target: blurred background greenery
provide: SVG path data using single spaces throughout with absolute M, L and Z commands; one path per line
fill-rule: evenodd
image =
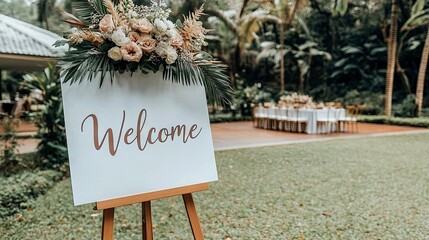
M 231 79 L 237 92 L 236 101 L 232 109 L 240 109 L 242 113 L 250 113 L 247 108 L 253 103 L 274 100 L 286 92 L 298 92 L 308 94 L 318 101 L 336 101 L 345 104 L 366 104 L 366 114 L 385 114 L 385 98 L 389 39 L 396 39 L 396 45 L 394 77 L 392 92 L 393 115 L 409 117 L 417 115 L 416 98 L 420 64 L 427 34 L 428 12 L 429 3 L 425 1 L 407 0 L 248 0 L 235 1 L 217 0 L 205 2 L 205 15 L 203 21 L 207 28 L 212 29 L 208 37 L 209 46 L 205 49 L 230 66 Z M 60 34 L 69 28 L 61 19 L 61 10 L 72 12 L 72 0 L 0 0 L 0 13 L 19 19 Z M 203 4 L 202 0 L 171 0 L 166 2 L 173 11 L 172 18 L 179 18 Z M 12 80 L 21 78 L 18 73 L 6 73 L 2 86 L 4 92 L 12 91 L 15 87 Z M 429 105 L 428 84 L 425 84 L 422 105 L 426 109 Z M 396 37 L 388 38 L 393 34 L 390 30 L 393 23 L 394 18 L 398 25 Z M 149 0 L 136 0 L 136 4 L 150 4 Z M 252 88 L 258 92 L 252 95 L 246 94 Z M 423 69 L 420 78 L 427 76 L 427 70 Z M 423 115 L 427 115 L 429 110 L 423 109 Z M 395 16 L 391 18 L 393 12 Z

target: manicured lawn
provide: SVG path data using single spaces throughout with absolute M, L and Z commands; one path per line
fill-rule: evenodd
M 216 153 L 220 180 L 212 184 L 209 191 L 195 194 L 195 200 L 205 234 L 207 239 L 340 239 L 427 239 L 429 230 L 429 134 L 418 134 L 389 137 L 367 138 L 226 151 Z M 101 213 L 93 210 L 91 205 L 72 207 L 70 180 L 66 180 L 58 184 L 46 194 L 31 202 L 34 207 L 14 216 L 0 219 L 0 239 L 100 239 Z M 154 228 L 155 239 L 192 239 L 181 199 L 177 197 L 153 202 Z M 116 239 L 140 239 L 140 209 L 138 205 L 119 208 L 116 212 Z

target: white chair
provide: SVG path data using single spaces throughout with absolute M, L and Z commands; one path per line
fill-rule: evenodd
M 332 126 L 335 125 L 337 130 L 338 128 L 338 120 L 337 113 L 336 109 L 332 108 L 330 108 L 326 109 L 316 110 L 316 119 L 317 127 L 316 132 L 319 133 L 331 133 L 332 131 Z
M 277 117 L 277 109 L 279 109 L 275 107 L 271 107 L 267 109 L 268 113 L 267 120 L 268 118 L 267 129 L 277 130 L 277 126 L 278 122 Z
M 287 112 L 287 108 L 283 107 L 279 109 L 278 108 L 277 115 L 277 120 L 279 128 L 279 130 L 283 129 L 285 131 L 289 130 L 289 120 Z
M 267 109 L 262 106 L 257 106 L 259 107 L 255 107 L 254 112 L 254 118 L 256 126 L 256 127 L 261 128 L 265 128 L 265 127 L 267 123 L 267 115 L 268 117 Z
M 290 124 L 291 128 L 290 127 L 291 131 L 299 132 L 300 133 L 304 131 L 302 130 L 307 128 L 306 127 L 308 123 L 308 117 L 304 116 L 302 110 L 301 112 L 299 108 L 293 109 L 294 108 L 289 108 L 287 112 L 288 112 L 288 120 Z

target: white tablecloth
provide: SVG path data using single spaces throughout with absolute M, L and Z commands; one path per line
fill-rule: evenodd
M 329 130 L 321 125 L 322 129 L 317 130 L 317 118 L 333 118 L 335 117 L 338 121 L 338 118 L 344 118 L 346 113 L 344 108 L 339 109 L 304 109 L 299 111 L 302 118 L 307 118 L 307 121 L 308 119 L 307 126 L 305 132 L 308 134 L 326 133 Z M 331 131 L 336 131 L 335 126 L 334 124 L 331 129 Z M 328 115 L 329 112 L 329 117 Z

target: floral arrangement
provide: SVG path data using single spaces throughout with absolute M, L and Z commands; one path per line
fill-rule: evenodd
M 294 92 L 295 93 L 293 93 L 289 95 L 285 95 L 281 96 L 279 101 L 278 104 L 278 105 L 282 107 L 297 106 L 302 107 L 306 106 L 307 107 L 311 107 L 314 105 L 312 97 Z
M 134 72 L 139 70 L 144 73 L 162 71 L 164 79 L 183 83 L 184 85 L 200 84 L 205 86 L 209 100 L 216 102 L 230 103 L 232 99 L 232 91 L 226 70 L 227 66 L 215 60 L 207 53 L 202 51 L 202 47 L 206 45 L 205 36 L 209 30 L 205 29 L 199 20 L 203 13 L 203 6 L 184 18 L 183 23 L 179 20 L 174 23 L 168 19 L 171 12 L 162 1 L 152 1 L 151 6 L 135 6 L 131 0 L 72 0 L 72 6 L 76 15 L 63 12 L 64 21 L 74 26 L 70 31 L 66 32 L 65 39 L 57 42 L 55 46 L 69 45 L 69 49 L 59 63 L 62 69 L 61 76 L 66 81 L 73 83 L 82 81 L 85 76 L 91 81 L 96 75 L 101 73 L 101 85 L 108 72 L 112 82 L 114 72 L 123 73 L 127 71 Z

